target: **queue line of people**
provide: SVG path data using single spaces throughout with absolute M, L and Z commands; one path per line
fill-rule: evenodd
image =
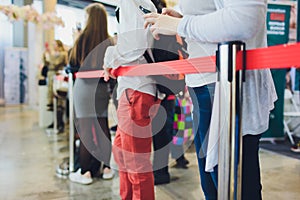
M 115 56 L 127 41 L 135 41 L 129 36 L 134 36 L 135 40 L 141 43 L 133 45 L 140 48 L 129 51 L 131 56 L 135 53 L 135 57 L 127 56 L 132 60 L 126 60 L 131 64 L 141 64 L 139 63 L 130 63 L 134 61 L 138 58 L 143 59 L 141 52 L 147 50 L 147 30 L 152 32 L 154 38 L 159 40 L 159 34 L 173 35 L 178 34 L 186 38 L 190 57 L 195 57 L 213 55 L 219 42 L 223 42 L 235 40 L 241 40 L 246 42 L 248 48 L 254 48 L 266 46 L 266 14 L 267 2 L 260 0 L 249 0 L 241 2 L 236 0 L 227 1 L 219 0 L 206 2 L 198 1 L 180 1 L 180 5 L 183 13 L 183 15 L 171 9 L 164 9 L 162 15 L 157 14 L 153 9 L 153 4 L 149 1 L 144 1 L 138 2 L 152 13 L 144 15 L 145 22 L 144 23 L 145 32 L 138 35 L 140 31 L 139 26 L 144 21 L 140 19 L 139 5 L 134 1 L 127 1 L 125 5 L 121 0 L 120 9 L 123 13 L 122 18 L 128 19 L 119 24 L 123 33 L 127 40 L 124 42 L 117 43 L 117 46 L 106 52 L 105 58 L 111 58 L 104 62 L 107 75 L 112 77 L 110 68 L 116 68 L 127 63 Z M 258 151 L 258 145 L 262 132 L 268 128 L 268 118 L 270 110 L 274 108 L 274 102 L 277 98 L 272 78 L 269 70 L 262 70 L 258 71 L 246 71 L 247 81 L 245 86 L 243 114 L 243 146 L 242 193 L 242 199 L 261 199 L 261 187 Z M 195 139 L 195 143 L 202 186 L 206 199 L 217 199 L 217 166 L 214 166 L 212 172 L 205 172 L 206 159 L 207 135 L 210 124 L 214 88 L 216 80 L 216 74 L 194 74 L 186 76 L 186 82 L 190 92 L 194 106 L 193 114 L 194 128 L 196 130 Z M 145 180 L 139 176 L 142 172 L 130 180 L 126 174 L 124 179 L 120 178 L 120 194 L 123 199 L 142 199 L 146 195 L 145 199 L 153 199 L 153 184 L 143 183 L 140 179 Z M 119 90 L 120 95 L 126 95 L 126 86 L 130 88 L 132 86 L 127 84 L 123 90 Z M 136 91 L 144 91 L 140 88 L 135 87 L 133 93 L 130 93 L 129 97 Z M 132 29 L 136 30 L 134 34 L 126 35 Z M 137 187 L 134 180 L 138 180 L 139 185 Z M 126 135 L 126 132 L 120 132 L 119 135 Z M 122 128 L 123 124 L 119 124 L 118 130 Z M 143 150 L 148 152 L 147 144 Z M 142 158 L 148 161 L 148 155 Z M 133 13 L 137 18 L 132 20 Z M 132 142 L 129 148 L 136 145 Z M 126 78 L 118 77 L 118 81 Z M 138 39 L 144 37 L 143 42 Z M 148 190 L 143 190 L 144 187 L 148 187 Z M 152 92 L 147 91 L 149 94 L 154 95 Z M 248 112 L 250 108 L 253 112 Z M 134 133 L 134 129 L 129 131 Z M 150 81 L 147 85 L 151 85 Z
M 65 103 L 64 99 L 66 96 L 66 91 L 56 91 L 56 88 L 53 88 L 54 76 L 59 75 L 60 73 L 68 63 L 68 56 L 63 43 L 59 40 L 55 40 L 50 46 L 47 42 L 45 45 L 45 50 L 43 54 L 43 65 L 41 71 L 41 75 L 39 83 L 41 85 L 48 84 L 47 101 L 47 111 L 52 111 L 55 109 L 53 108 L 54 104 L 53 99 L 56 98 L 57 100 L 57 117 L 56 115 L 57 123 L 57 128 L 59 133 L 64 133 L 64 125 L 63 116 L 65 109 Z M 49 123 L 48 128 L 53 128 L 54 122 L 50 124 Z M 56 93 L 58 95 L 53 95 Z
M 115 78 L 111 71 L 116 68 L 148 63 L 143 54 L 150 49 L 154 39 L 159 40 L 160 35 L 173 35 L 177 34 L 185 38 L 190 58 L 214 55 L 217 47 L 217 43 L 238 40 L 244 41 L 249 49 L 266 46 L 266 14 L 267 2 L 263 0 L 231 0 L 197 1 L 187 0 L 178 2 L 182 13 L 168 8 L 164 8 L 161 15 L 157 13 L 157 6 L 161 0 L 121 0 L 119 7 L 119 30 L 117 43 L 113 44 L 106 30 L 107 24 L 96 17 L 91 18 L 86 28 L 99 22 L 97 26 L 101 30 L 98 35 L 102 39 L 94 40 L 96 27 L 90 32 L 90 38 L 85 40 L 83 38 L 88 37 L 85 31 L 80 35 L 72 50 L 71 56 L 74 66 L 84 70 L 99 69 L 103 68 L 105 73 L 104 80 L 90 80 L 96 83 L 88 83 L 84 80 L 75 80 L 74 93 L 75 112 L 83 143 L 89 146 L 95 146 L 94 141 L 99 141 L 95 149 L 103 145 L 107 148 L 90 152 L 95 155 L 98 151 L 100 160 L 105 156 L 109 157 L 105 163 L 110 172 L 109 166 L 110 152 L 112 151 L 119 168 L 120 188 L 120 195 L 122 199 L 155 199 L 153 169 L 151 158 L 152 131 L 151 124 L 159 109 L 160 104 L 165 96 L 156 89 L 156 81 L 149 76 L 127 76 L 117 77 L 118 84 L 117 91 L 118 107 L 117 111 L 118 125 L 115 139 L 112 148 L 107 121 L 107 109 L 109 93 L 103 93 L 108 87 L 104 81 L 110 81 Z M 261 193 L 260 167 L 258 153 L 258 145 L 261 135 L 268 127 L 268 119 L 270 110 L 272 109 L 277 98 L 270 70 L 246 71 L 246 82 L 243 95 L 244 99 L 243 115 L 242 119 L 243 141 L 242 199 L 258 200 L 262 198 Z M 198 162 L 201 186 L 207 199 L 217 199 L 218 165 L 213 165 L 207 171 L 207 147 L 209 139 L 209 134 L 220 134 L 209 132 L 209 126 L 215 126 L 217 122 L 211 121 L 213 112 L 215 84 L 217 78 L 215 73 L 196 74 L 186 75 L 185 79 L 193 104 L 194 140 Z M 88 183 L 92 182 L 93 173 L 90 168 L 70 175 L 70 180 L 75 174 L 87 177 Z M 99 3 L 90 5 L 87 9 L 95 9 L 101 7 L 101 19 L 106 18 L 106 14 L 103 6 Z M 102 139 L 96 140 L 92 137 L 93 127 L 100 125 L 100 129 L 96 131 L 96 135 L 103 135 Z M 140 8 L 144 8 L 151 13 L 146 14 Z M 102 112 L 98 113 L 96 107 L 102 107 Z M 90 109 L 94 111 L 91 115 L 87 114 Z

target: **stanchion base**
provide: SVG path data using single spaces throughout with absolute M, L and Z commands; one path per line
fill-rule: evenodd
M 68 178 L 69 172 L 70 174 L 69 165 L 69 158 L 67 157 L 68 158 L 64 158 L 61 164 L 58 165 L 55 170 L 56 174 L 57 177 L 62 178 Z
M 70 175 L 64 175 L 56 173 L 56 176 L 59 178 L 64 179 L 68 179 L 68 176 Z
M 59 151 L 60 153 L 64 152 L 68 152 L 69 150 L 69 146 L 64 146 L 60 148 L 59 147 Z
M 274 137 L 270 137 L 266 138 L 261 138 L 260 141 L 263 142 L 269 142 L 273 144 L 276 144 L 276 141 L 284 141 L 285 139 L 284 137 L 280 137 L 272 138 Z
M 59 131 L 58 130 L 50 129 L 46 129 L 45 131 L 47 135 L 55 135 L 59 133 Z

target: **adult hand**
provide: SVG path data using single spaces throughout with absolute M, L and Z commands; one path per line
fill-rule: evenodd
M 177 29 L 178 25 L 181 20 L 181 18 L 169 16 L 170 15 L 165 15 L 154 13 L 144 14 L 145 23 L 144 25 L 145 29 L 148 25 L 151 25 L 150 30 L 151 31 L 154 38 L 158 40 L 159 40 L 159 34 L 168 35 L 176 35 L 177 33 Z
M 162 10 L 162 14 L 165 15 L 167 15 L 178 18 L 182 18 L 183 17 L 180 13 L 173 9 L 169 8 L 163 8 Z

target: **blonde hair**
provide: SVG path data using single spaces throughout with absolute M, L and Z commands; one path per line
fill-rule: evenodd
M 61 40 L 55 40 L 57 47 L 59 51 L 65 51 L 65 49 L 63 43 L 62 44 Z

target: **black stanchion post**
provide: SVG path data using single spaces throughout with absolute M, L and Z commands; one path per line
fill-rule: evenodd
M 68 82 L 69 86 L 68 90 L 69 100 L 69 172 L 73 172 L 74 170 L 74 119 L 73 102 L 73 74 L 70 72 L 69 71 L 68 78 Z
M 219 130 L 220 135 L 219 144 L 219 163 L 218 168 L 219 172 L 218 177 L 218 199 L 226 200 L 241 199 L 241 190 L 242 150 L 242 136 L 241 127 L 242 105 L 242 86 L 244 79 L 244 70 L 238 71 L 236 71 L 237 67 L 237 63 L 242 63 L 244 69 L 245 69 L 245 44 L 241 42 L 237 41 L 235 42 L 231 42 L 220 44 L 218 48 L 218 62 L 220 91 L 220 99 L 215 99 L 220 101 Z M 238 52 L 244 52 L 239 55 Z M 241 60 L 237 62 L 239 58 Z

